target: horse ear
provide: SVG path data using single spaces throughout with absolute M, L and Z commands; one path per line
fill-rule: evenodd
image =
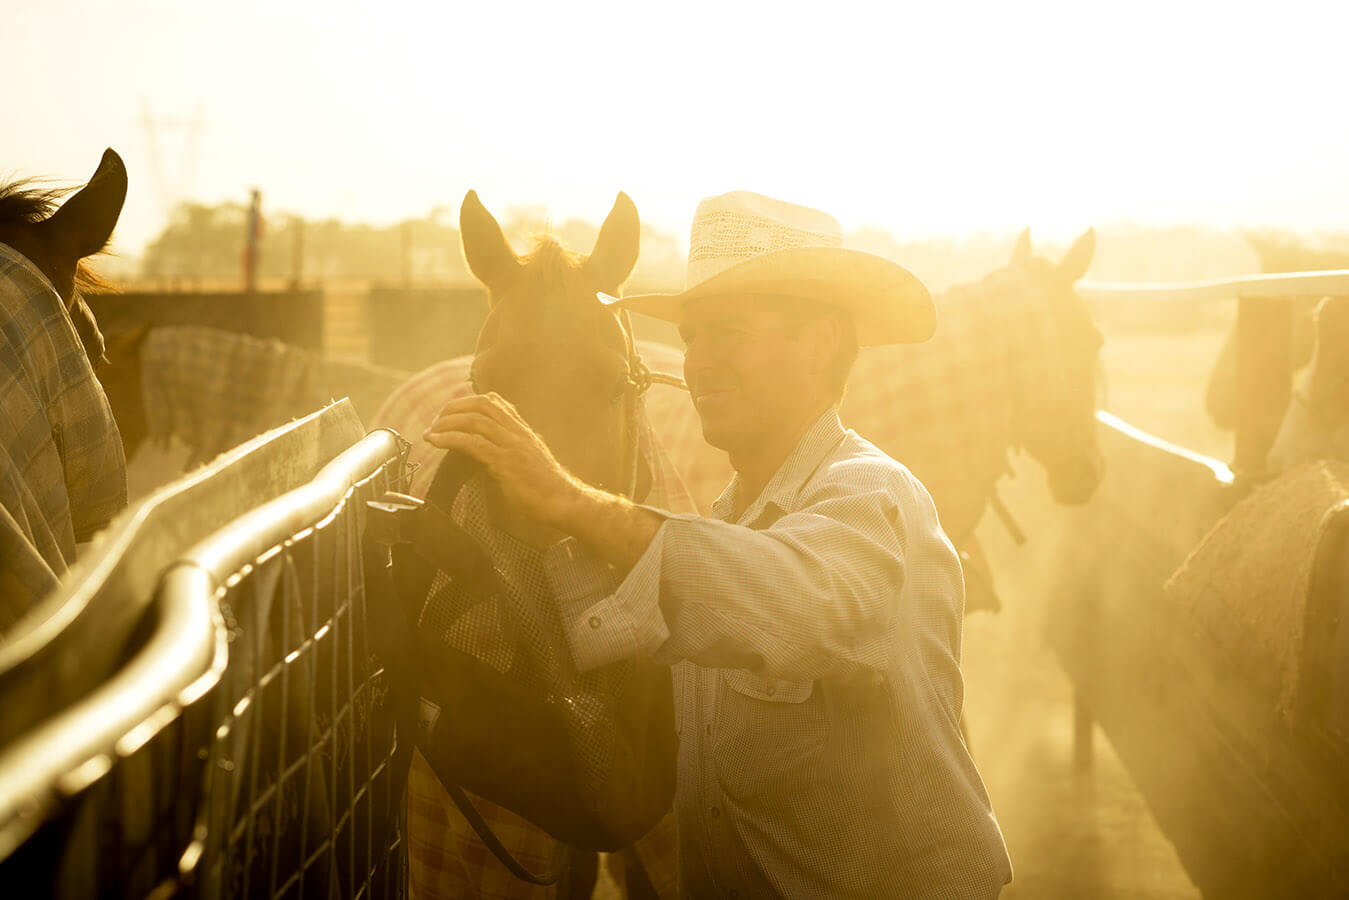
M 78 258 L 98 254 L 107 244 L 119 217 L 127 194 L 128 178 L 124 164 L 117 152 L 107 148 L 96 171 L 86 186 L 70 197 L 43 225 L 54 232 L 58 241 Z
M 519 260 L 503 233 L 497 221 L 483 205 L 474 191 L 470 190 L 465 196 L 460 212 L 460 231 L 465 259 L 474 276 L 493 292 L 505 286 L 520 268 Z
M 635 266 L 640 246 L 640 224 L 637 210 L 632 200 L 623 192 L 618 193 L 614 206 L 601 227 L 594 249 L 585 264 L 599 288 L 614 292 L 625 282 Z
M 1096 236 L 1094 228 L 1088 228 L 1083 234 L 1079 236 L 1070 248 L 1058 266 L 1060 274 L 1070 282 L 1075 282 L 1083 276 L 1089 267 L 1095 252 L 1096 242 Z
M 1030 228 L 1026 227 L 1017 237 L 1009 265 L 1011 267 L 1023 267 L 1030 262 L 1032 254 Z

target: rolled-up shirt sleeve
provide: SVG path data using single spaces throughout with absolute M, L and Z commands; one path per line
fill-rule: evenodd
M 861 477 L 846 466 L 808 490 L 798 507 L 760 530 L 692 515 L 670 515 L 633 569 L 619 583 L 611 570 L 607 579 L 595 568 L 604 566 L 575 546 L 555 554 L 549 567 L 574 661 L 581 670 L 641 655 L 663 663 L 688 659 L 702 666 L 750 669 L 772 677 L 797 680 L 823 677 L 856 669 L 883 670 L 889 658 L 890 626 L 902 594 L 906 537 L 898 492 L 909 486 L 889 478 Z

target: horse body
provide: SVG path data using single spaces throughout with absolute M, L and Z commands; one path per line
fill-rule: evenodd
M 1349 296 L 1325 297 L 1316 308 L 1314 316 L 1315 344 L 1305 385 L 1296 392 L 1271 449 L 1269 459 L 1271 468 L 1276 471 L 1286 471 L 1301 463 L 1321 459 L 1349 460 L 1349 353 L 1345 352 L 1349 345 Z
M 91 366 L 102 350 L 97 329 L 79 298 L 76 275 L 82 257 L 100 251 L 108 239 L 125 197 L 126 177 L 119 158 L 109 150 L 90 184 L 55 209 L 57 193 L 11 186 L 0 189 L 0 602 L 0 634 L 6 631 L 56 585 L 56 580 L 75 559 L 76 543 L 87 540 L 126 504 L 125 463 L 113 417 Z
M 423 494 L 443 453 L 417 439 L 440 407 L 451 398 L 474 392 L 496 392 L 509 400 L 546 442 L 559 461 L 586 482 L 675 506 L 676 478 L 664 477 L 650 443 L 632 440 L 643 431 L 641 405 L 635 402 L 630 333 L 615 312 L 600 305 L 595 292 L 616 293 L 637 260 L 639 225 L 631 200 L 620 194 L 588 258 L 571 253 L 550 237 L 541 238 L 531 253 L 519 258 L 475 194 L 469 193 L 461 210 L 461 233 L 468 267 L 489 289 L 490 309 L 472 356 L 439 363 L 416 376 L 391 396 L 373 421 L 406 433 L 413 441 L 409 461 L 419 464 L 409 490 Z M 416 756 L 409 779 L 408 800 L 411 870 L 416 895 L 430 898 L 475 895 L 545 897 L 553 892 L 511 879 L 455 808 L 427 763 Z M 545 832 L 506 809 L 476 797 L 475 804 L 516 858 L 539 872 L 551 862 L 555 842 Z M 652 878 L 672 893 L 676 869 L 672 840 L 657 848 L 656 842 L 672 833 L 667 823 L 640 853 Z M 550 536 L 512 515 L 489 485 L 488 505 L 500 528 L 537 542 Z

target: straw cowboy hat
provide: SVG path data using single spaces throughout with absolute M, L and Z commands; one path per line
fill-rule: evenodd
M 822 211 L 739 190 L 702 200 L 692 223 L 686 290 L 675 294 L 642 294 L 619 298 L 598 294 L 604 303 L 678 323 L 688 302 L 711 297 L 752 294 L 788 296 L 843 308 L 853 313 L 859 345 L 925 342 L 935 331 L 936 315 L 930 293 L 917 277 L 892 261 L 876 255 L 842 247 L 842 230 L 837 220 Z

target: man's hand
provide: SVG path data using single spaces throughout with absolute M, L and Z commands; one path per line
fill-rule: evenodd
M 634 506 L 629 500 L 583 484 L 560 465 L 542 439 L 528 425 L 509 402 L 495 393 L 455 399 L 445 405 L 422 437 L 435 447 L 465 452 L 484 464 L 506 499 L 521 514 L 540 525 L 572 535 L 625 575 L 645 552 L 665 518 L 649 509 Z
M 559 464 L 545 443 L 530 427 L 509 402 L 496 393 L 454 399 L 444 406 L 423 435 L 427 442 L 438 448 L 465 452 L 483 464 L 510 504 L 524 516 L 550 528 L 562 528 L 577 499 L 583 492 L 583 486 Z

